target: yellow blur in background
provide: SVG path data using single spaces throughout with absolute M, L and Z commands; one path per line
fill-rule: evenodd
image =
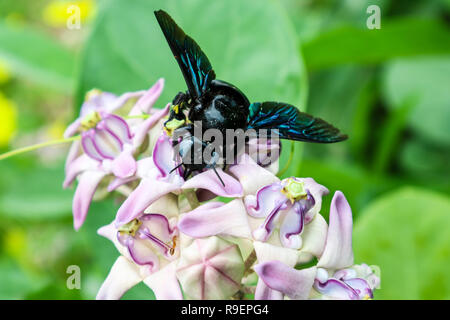
M 96 11 L 96 2 L 92 0 L 70 1 L 64 1 L 61 0 L 57 1 L 52 1 L 47 5 L 43 11 L 43 19 L 48 26 L 57 27 L 61 27 L 66 26 L 68 16 L 74 13 L 71 6 L 76 6 L 79 8 L 80 18 L 81 22 L 85 22 L 90 19 L 95 15 Z

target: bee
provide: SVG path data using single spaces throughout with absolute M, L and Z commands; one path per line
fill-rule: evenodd
M 243 92 L 233 85 L 225 81 L 216 79 L 216 75 L 208 58 L 197 43 L 178 26 L 168 13 L 162 10 L 154 12 L 166 40 L 180 68 L 187 86 L 187 91 L 178 93 L 173 99 L 168 119 L 164 125 L 166 131 L 171 135 L 175 132 L 188 132 L 182 139 L 174 139 L 173 144 L 178 146 L 178 153 L 182 161 L 174 170 L 182 166 L 184 179 L 188 178 L 191 174 L 210 168 L 214 170 L 223 185 L 222 180 L 215 169 L 220 159 L 224 166 L 232 163 L 227 163 L 227 159 L 221 159 L 220 155 L 215 151 L 206 159 L 194 160 L 195 155 L 201 154 L 209 145 L 212 141 L 206 141 L 194 134 L 196 124 L 200 123 L 202 134 L 210 129 L 219 130 L 225 138 L 228 129 L 245 131 L 251 129 L 258 133 L 261 129 L 269 130 L 279 138 L 297 141 L 321 143 L 335 143 L 347 139 L 347 135 L 342 134 L 339 130 L 327 122 L 321 119 L 300 111 L 294 106 L 287 103 L 269 101 L 265 102 L 250 102 Z M 224 140 L 222 149 L 236 147 L 233 142 Z

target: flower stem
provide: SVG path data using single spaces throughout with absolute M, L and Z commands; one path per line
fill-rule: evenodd
M 13 150 L 0 155 L 0 160 L 3 160 L 10 157 L 20 154 L 36 150 L 42 148 L 55 145 L 62 144 L 78 140 L 80 137 L 79 135 L 68 138 L 61 139 L 49 141 L 33 145 Z
M 147 119 L 151 116 L 148 114 L 143 114 L 139 115 L 125 116 L 123 118 L 128 120 L 131 119 Z
M 184 191 L 184 194 L 192 210 L 193 210 L 199 206 L 200 204 L 196 194 L 194 190 L 193 189 L 189 189 Z
M 290 155 L 286 164 L 283 169 L 278 172 L 277 176 L 281 177 L 288 169 L 289 168 L 294 156 L 294 149 L 295 147 L 294 142 L 291 142 L 291 146 Z
M 252 272 L 251 268 L 257 259 L 256 253 L 257 252 L 253 249 L 249 256 L 247 258 L 244 263 L 244 277 L 248 275 Z

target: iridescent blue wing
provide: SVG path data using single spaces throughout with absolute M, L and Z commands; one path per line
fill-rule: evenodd
M 343 134 L 336 128 L 322 119 L 314 117 L 306 113 L 300 111 L 295 107 L 286 103 L 272 102 L 264 102 L 262 103 L 252 103 L 249 108 L 248 124 L 247 128 L 256 130 L 261 129 L 276 129 L 280 138 L 299 141 L 322 143 L 331 143 L 346 140 L 347 136 Z
M 178 63 L 182 72 L 190 94 L 193 98 L 200 97 L 207 89 L 211 81 L 215 79 L 215 74 L 207 57 L 196 42 L 184 32 L 166 12 L 162 10 L 155 11 L 155 15 L 172 52 Z

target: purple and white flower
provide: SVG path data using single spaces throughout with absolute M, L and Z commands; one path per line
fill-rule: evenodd
M 168 112 L 168 105 L 165 109 L 156 111 L 147 119 L 133 119 L 128 122 L 123 118 L 110 112 L 118 110 L 130 99 L 139 97 L 139 99 L 131 110 L 130 115 L 145 114 L 151 112 L 151 108 L 163 89 L 163 80 L 161 79 L 146 92 L 127 93 L 119 97 L 109 93 L 104 93 L 97 91 L 90 93 L 82 107 L 79 118 L 74 121 L 68 128 L 65 135 L 69 137 L 81 131 L 81 141 L 74 141 L 66 161 L 66 177 L 63 185 L 68 188 L 77 177 L 79 182 L 73 202 L 74 227 L 78 230 L 85 220 L 91 201 L 100 182 L 107 176 L 112 176 L 122 179 L 130 178 L 136 174 L 138 167 L 134 155 L 145 141 L 150 131 Z
M 292 177 L 260 188 L 255 195 L 249 195 L 245 197 L 245 204 L 249 215 L 255 223 L 259 224 L 252 232 L 253 237 L 256 241 L 267 242 L 276 230 L 279 234 L 279 242 L 283 247 L 295 249 L 300 249 L 302 246 L 302 241 L 301 234 L 306 224 L 310 223 L 320 209 L 322 195 L 328 192 L 326 188 L 318 184 L 312 178 L 296 178 Z
M 112 223 L 99 229 L 98 233 L 112 241 L 121 254 L 112 268 L 108 276 L 97 294 L 97 299 L 119 299 L 127 290 L 143 280 L 154 292 L 158 299 L 181 299 L 182 295 L 175 274 L 176 261 L 180 255 L 180 239 L 178 230 L 176 226 L 176 218 L 168 219 L 165 215 L 152 213 L 153 214 L 144 214 L 129 223 L 118 228 Z
M 352 234 L 352 211 L 345 197 L 342 192 L 337 191 L 334 196 L 331 204 L 329 228 L 325 249 L 319 260 L 317 265 L 318 269 L 313 289 L 319 293 L 318 297 L 324 299 L 373 299 L 373 290 L 379 286 L 379 277 L 373 273 L 372 269 L 367 264 L 359 265 L 353 265 Z
M 373 290 L 379 286 L 379 278 L 368 265 L 353 265 L 352 234 L 352 214 L 349 204 L 341 192 L 337 191 L 333 198 L 330 211 L 330 220 L 325 247 L 316 266 L 308 269 L 297 270 L 290 266 L 277 260 L 267 261 L 259 264 L 254 268 L 268 290 L 257 292 L 259 298 L 282 298 L 284 294 L 293 299 L 304 299 L 308 298 L 317 299 L 373 299 Z M 277 295 L 272 294 L 271 290 L 275 291 Z

